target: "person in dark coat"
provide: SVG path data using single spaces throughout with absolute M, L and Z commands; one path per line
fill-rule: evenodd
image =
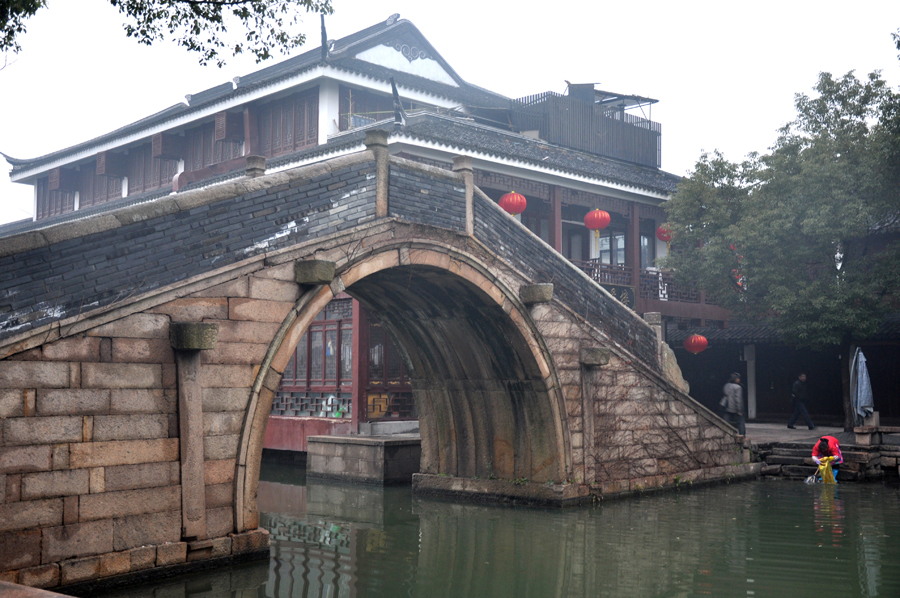
M 794 424 L 801 415 L 810 430 L 816 429 L 810 418 L 806 406 L 807 396 L 806 373 L 800 373 L 797 380 L 793 383 L 791 392 L 792 398 L 793 413 L 787 425 L 788 428 L 795 429 Z

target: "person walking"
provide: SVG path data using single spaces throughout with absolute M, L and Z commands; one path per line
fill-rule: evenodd
M 793 383 L 791 392 L 792 398 L 793 413 L 787 425 L 788 429 L 795 429 L 794 424 L 801 415 L 809 429 L 812 430 L 816 427 L 810 419 L 806 406 L 807 395 L 806 374 L 800 373 L 797 380 Z
M 724 407 L 724 419 L 737 427 L 740 435 L 745 435 L 745 425 L 743 413 L 743 390 L 740 384 L 740 376 L 737 372 L 729 375 L 729 382 L 724 385 L 723 392 L 722 406 Z

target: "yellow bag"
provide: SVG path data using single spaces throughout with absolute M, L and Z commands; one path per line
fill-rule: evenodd
M 817 474 L 824 484 L 836 484 L 836 483 L 832 467 L 832 463 L 836 457 L 832 456 L 828 456 L 820 459 L 820 465 L 819 463 Z

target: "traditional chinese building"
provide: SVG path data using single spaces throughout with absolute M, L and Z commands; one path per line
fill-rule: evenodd
M 496 202 L 513 190 L 526 198 L 527 206 L 517 218 L 534 233 L 637 313 L 658 312 L 673 325 L 722 327 L 728 315 L 695 289 L 683 289 L 653 264 L 667 251 L 662 204 L 672 196 L 679 178 L 661 170 L 662 127 L 648 118 L 655 99 L 598 90 L 592 84 L 568 86 L 565 94 L 546 92 L 515 100 L 464 81 L 411 22 L 392 16 L 384 22 L 216 87 L 186 96 L 184 102 L 94 139 L 32 160 L 11 159 L 11 179 L 34 188 L 34 219 L 0 227 L 0 234 L 11 234 L 234 179 L 256 168 L 271 173 L 363 150 L 366 129 L 389 127 L 388 150 L 392 155 L 450 170 L 454 155 L 472 156 L 475 184 Z M 266 446 L 274 450 L 306 451 L 306 436 L 316 434 L 375 433 L 416 430 L 416 412 L 402 354 L 373 313 L 348 296 L 338 296 L 320 315 L 300 342 L 286 371 L 269 420 Z M 607 213 L 602 230 L 589 230 L 585 217 L 596 209 Z M 223 235 L 241 234 L 241 230 L 222 230 Z M 305 227 L 303 217 L 292 226 Z

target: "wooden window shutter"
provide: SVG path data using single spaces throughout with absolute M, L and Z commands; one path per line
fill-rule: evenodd
M 127 164 L 126 156 L 122 154 L 118 154 L 108 151 L 98 152 L 96 160 L 96 175 L 101 176 L 115 178 L 121 178 L 125 177 Z
M 66 192 L 78 190 L 79 182 L 78 173 L 71 169 L 58 167 L 53 169 L 49 172 L 49 190 Z
M 243 141 L 244 136 L 243 113 L 229 112 L 224 111 L 215 114 L 215 135 L 214 140 L 217 142 L 223 141 L 232 142 L 238 142 Z
M 179 160 L 184 158 L 184 138 L 176 135 L 165 133 L 159 133 L 151 137 L 152 152 L 151 157 L 163 160 Z

